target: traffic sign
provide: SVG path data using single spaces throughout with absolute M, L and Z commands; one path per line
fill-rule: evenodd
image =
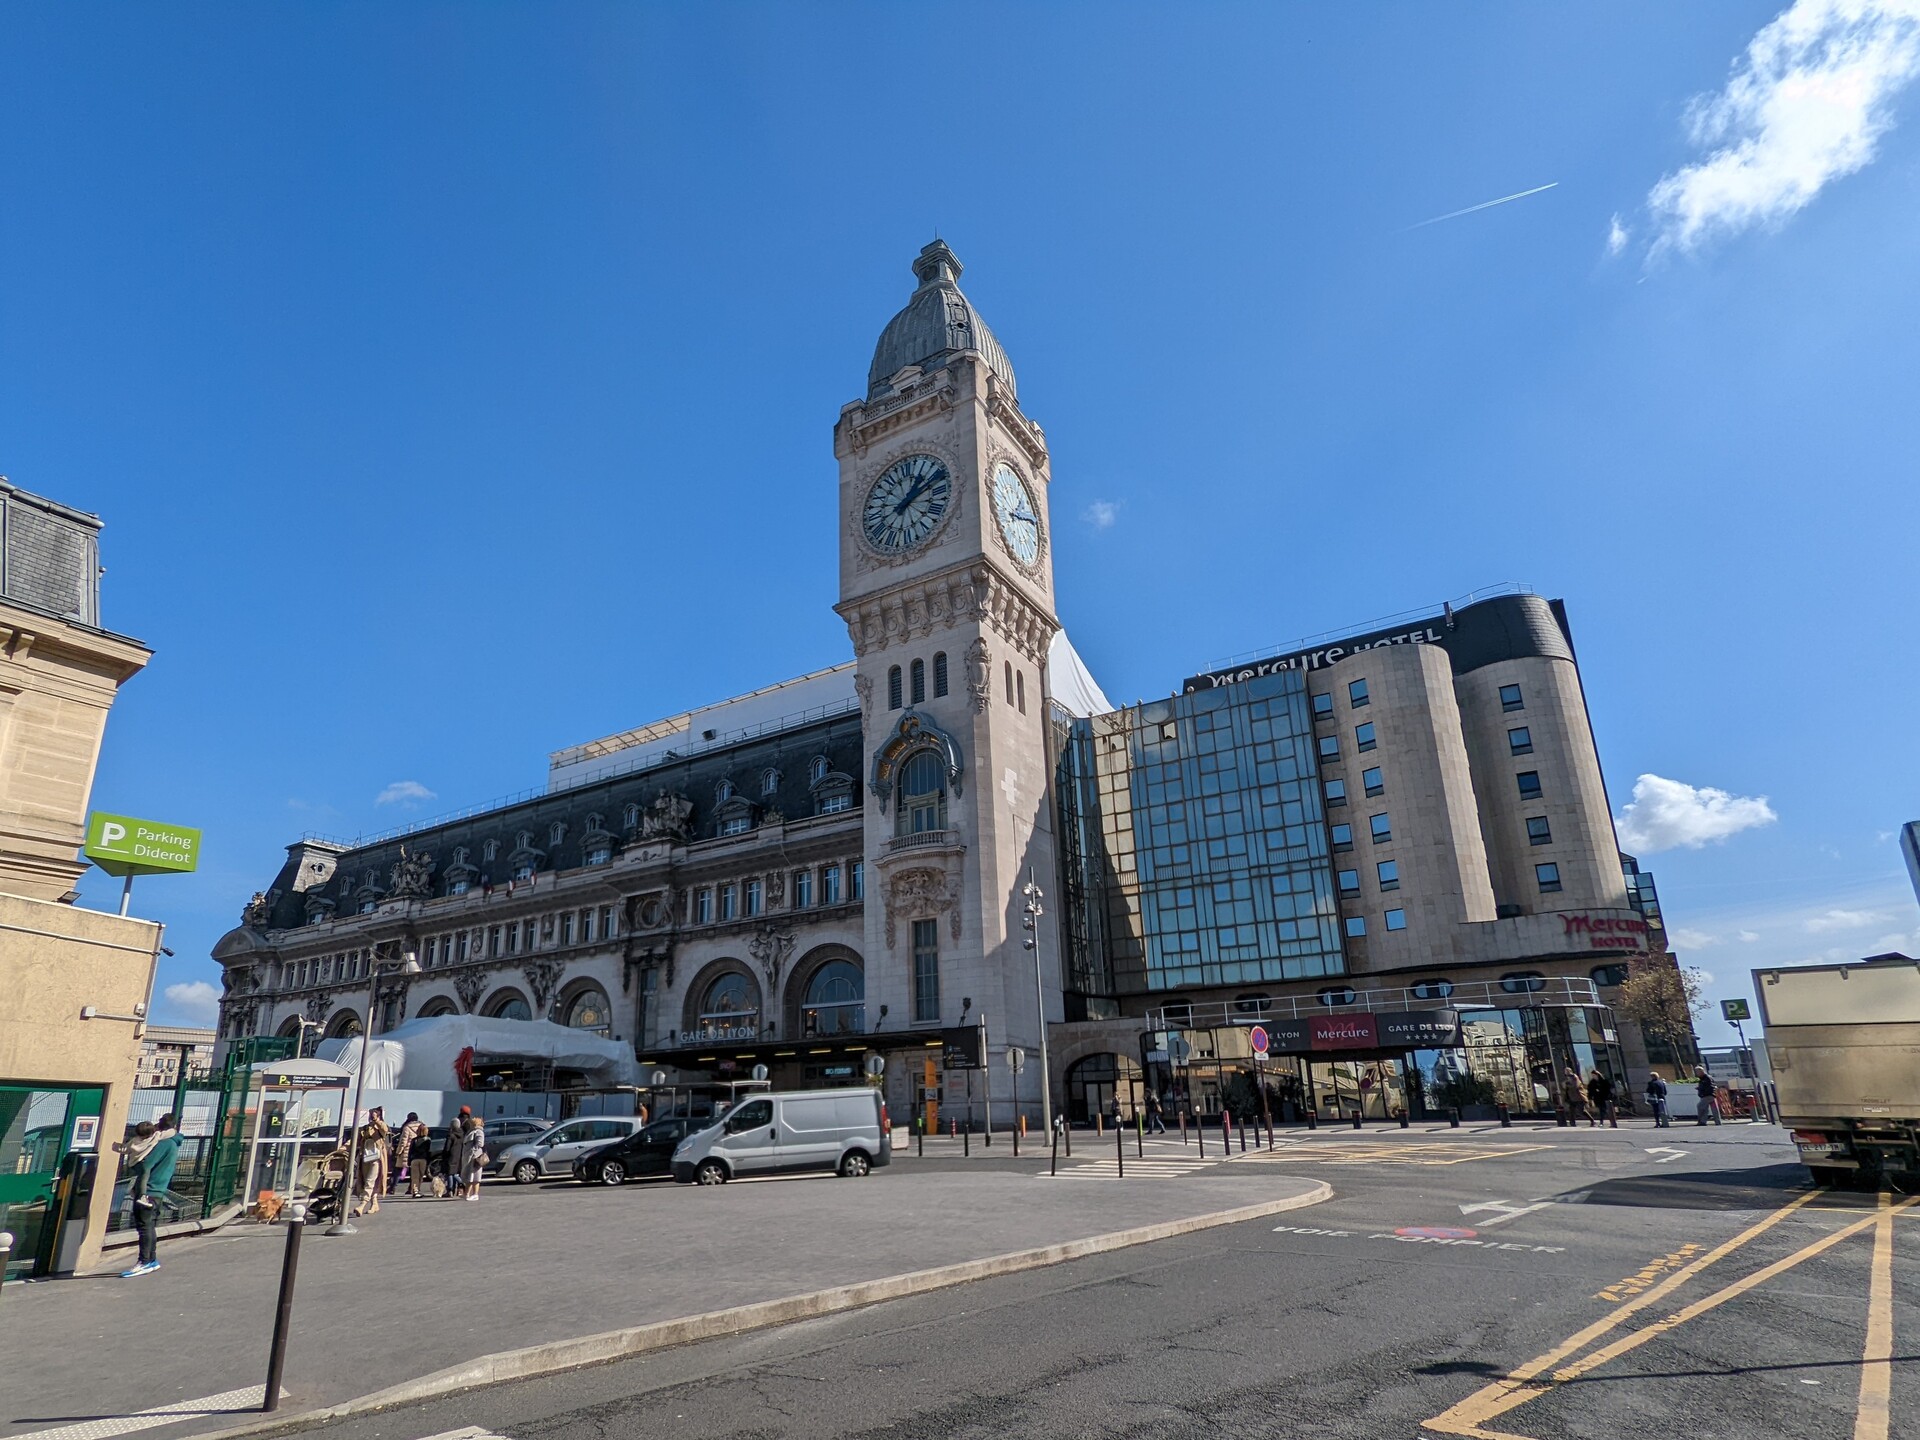
M 1264 1026 L 1254 1025 L 1250 1032 L 1250 1041 L 1253 1052 L 1258 1055 L 1266 1055 L 1269 1050 L 1269 1035 Z
M 1005 1051 L 1006 1062 L 1013 1074 L 1017 1075 L 1023 1072 L 1025 1064 L 1025 1052 L 1021 1047 L 1009 1045 Z
M 1723 1017 L 1727 1022 L 1744 1021 L 1752 1019 L 1749 1003 L 1746 999 L 1725 999 L 1720 1002 Z
M 883 1075 L 886 1067 L 886 1057 L 878 1052 L 870 1052 L 867 1056 L 865 1062 L 865 1070 L 869 1077 L 878 1078 Z
M 752 1079 L 758 1082 L 766 1081 L 769 1076 L 769 1071 L 767 1066 L 763 1064 L 757 1064 L 752 1067 L 750 1074 Z

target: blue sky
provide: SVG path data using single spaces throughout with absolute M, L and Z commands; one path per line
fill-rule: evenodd
M 1568 601 L 1616 813 L 1644 786 L 1635 826 L 1686 958 L 1741 995 L 1751 966 L 1920 945 L 1892 831 L 1919 812 L 1913 478 L 1920 445 L 1920 123 L 1913 0 L 1801 0 L 1779 25 L 1780 4 L 1424 7 L 370 5 L 16 8 L 2 53 L 0 467 L 15 483 L 105 515 L 105 620 L 158 652 L 113 712 L 94 803 L 206 828 L 201 874 L 140 882 L 137 907 L 170 925 L 161 1014 L 189 1019 L 218 977 L 206 953 L 303 830 L 354 836 L 541 784 L 547 751 L 846 657 L 835 597 L 833 418 L 861 389 L 875 336 L 912 287 L 908 261 L 937 228 L 968 266 L 963 285 L 1003 339 L 1053 449 L 1058 601 L 1077 644 L 1116 701 L 1167 693 L 1203 663 L 1518 579 Z M 1427 226 L 1417 222 L 1548 183 L 1539 194 Z M 113 904 L 116 885 L 94 873 L 84 903 Z M 377 800 L 404 781 L 434 798 Z

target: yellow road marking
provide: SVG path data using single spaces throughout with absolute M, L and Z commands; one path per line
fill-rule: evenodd
M 1425 1423 L 1428 1428 L 1445 1434 L 1472 1437 L 1476 1440 L 1515 1440 L 1480 1428 L 1482 1424 L 1540 1392 L 1529 1382 L 1617 1327 L 1631 1315 L 1657 1302 L 1706 1268 L 1738 1250 L 1824 1193 L 1815 1189 L 1804 1194 L 1676 1272 L 1646 1292 L 1627 1301 L 1545 1353 L 1529 1361 Z
M 1890 1388 L 1893 1333 L 1892 1296 L 1893 1226 L 1894 1209 L 1890 1205 L 1890 1196 L 1882 1192 L 1880 1212 L 1875 1221 L 1876 1234 L 1871 1273 L 1868 1323 L 1853 1440 L 1887 1440 L 1890 1430 Z

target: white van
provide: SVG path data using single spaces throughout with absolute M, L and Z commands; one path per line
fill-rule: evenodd
M 820 1169 L 834 1170 L 844 1176 L 858 1177 L 890 1162 L 891 1123 L 881 1094 L 863 1087 L 748 1095 L 728 1110 L 721 1120 L 689 1136 L 673 1151 L 672 1174 L 679 1183 L 721 1184 L 737 1175 Z

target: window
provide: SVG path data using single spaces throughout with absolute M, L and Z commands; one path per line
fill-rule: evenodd
M 470 888 L 470 880 L 463 876 L 449 882 L 448 891 L 449 895 L 459 895 L 467 893 Z
M 933 693 L 936 698 L 945 697 L 949 692 L 948 662 L 946 652 L 937 652 L 933 658 Z
M 1312 713 L 1317 718 L 1331 717 L 1334 712 L 1334 699 L 1330 693 L 1317 693 L 1312 696 Z
M 810 908 L 813 903 L 813 874 L 811 870 L 799 870 L 792 873 L 791 882 L 792 906 L 796 909 Z
M 1510 752 L 1514 757 L 1534 753 L 1529 727 L 1515 727 L 1508 731 L 1510 748 Z
M 723 804 L 734 797 L 734 787 L 729 779 L 723 779 L 715 785 L 715 804 Z
M 1530 845 L 1543 845 L 1551 843 L 1550 823 L 1547 817 L 1529 817 L 1525 823 Z
M 1521 688 L 1518 684 L 1510 684 L 1499 687 L 1499 694 L 1503 711 L 1510 712 L 1523 709 L 1524 705 Z
M 724 837 L 748 833 L 753 826 L 750 813 L 741 813 L 724 818 L 720 828 L 720 835 Z
M 1026 714 L 1026 704 L 1024 682 L 1024 670 L 1016 673 L 1017 708 L 1021 714 Z
M 1343 806 L 1347 803 L 1344 781 L 1339 779 L 1328 779 L 1324 784 L 1325 801 L 1328 807 Z
M 1338 736 L 1322 736 L 1318 742 L 1319 755 L 1322 761 L 1335 761 L 1339 760 L 1340 750 Z
M 469 934 L 465 931 L 458 933 L 456 948 L 457 960 L 463 964 L 469 957 Z
M 1375 726 L 1373 722 L 1367 722 L 1355 728 L 1357 749 L 1362 753 L 1374 750 L 1377 744 Z
M 1317 992 L 1316 998 L 1322 1005 L 1331 1008 L 1341 1007 L 1353 1004 L 1357 998 L 1355 992 L 1349 987 L 1338 986 L 1324 988 Z
M 856 859 L 851 866 L 851 898 L 856 902 L 864 899 L 864 862 Z
M 773 768 L 764 769 L 761 779 L 761 796 L 772 796 L 777 794 L 781 778 L 779 770 Z
M 832 864 L 824 867 L 821 877 L 821 904 L 826 905 L 836 905 L 841 903 L 842 875 L 841 865 Z
M 896 834 L 902 836 L 946 829 L 946 770 L 940 754 L 927 748 L 913 754 L 902 768 L 896 812 Z
M 617 937 L 617 913 L 614 906 L 602 906 L 600 912 L 600 934 L 603 941 L 611 940 Z
M 570 912 L 560 915 L 559 926 L 559 945 L 564 946 L 571 946 L 575 939 L 575 916 Z
M 510 955 L 517 954 L 520 947 L 520 924 L 516 922 L 506 927 L 506 953 Z
M 1368 684 L 1366 679 L 1362 678 L 1350 682 L 1348 687 L 1350 704 L 1351 708 L 1358 708 L 1366 706 L 1370 703 Z
M 584 855 L 585 864 L 589 866 L 597 866 L 609 863 L 611 859 L 611 847 L 609 843 L 603 842 L 596 842 L 587 848 Z
M 1452 982 L 1443 978 L 1422 980 L 1410 987 L 1410 993 L 1416 998 L 1422 1000 L 1442 1000 L 1447 998 L 1453 993 L 1454 987 Z
M 1361 938 L 1367 934 L 1366 921 L 1363 916 L 1353 916 L 1347 918 L 1344 923 L 1345 934 L 1350 938 Z
M 729 921 L 736 918 L 738 894 L 736 886 L 730 884 L 720 888 L 720 920 Z
M 1389 813 L 1380 813 L 1370 817 L 1370 831 L 1372 840 L 1376 843 L 1384 843 L 1392 840 L 1391 822 Z
M 851 808 L 852 797 L 850 793 L 844 792 L 823 797 L 817 807 L 820 814 L 829 814 L 845 812 Z
M 557 821 L 550 825 L 549 835 L 550 845 L 556 847 L 563 843 L 566 837 L 567 829 L 565 822 Z
M 1377 797 L 1384 793 L 1383 771 L 1378 766 L 1364 770 L 1362 776 L 1364 792 L 1367 797 Z
M 1390 932 L 1405 930 L 1406 926 L 1405 913 L 1403 909 L 1393 908 L 1385 911 L 1384 917 L 1386 930 Z
M 745 888 L 745 914 L 750 917 L 757 916 L 762 913 L 763 883 L 758 877 L 747 881 Z
M 502 953 L 502 934 L 501 927 L 495 926 L 488 931 L 488 940 L 487 953 L 489 957 L 499 957 Z
M 640 821 L 640 806 L 636 803 L 628 803 L 623 810 L 623 828 L 630 831 L 638 829 Z
M 1400 884 L 1397 861 L 1378 861 L 1376 865 L 1378 886 L 1381 891 L 1393 891 L 1398 889 Z
M 1351 824 L 1341 823 L 1331 827 L 1332 842 L 1333 850 L 1337 853 L 1349 851 L 1353 848 L 1353 836 Z
M 1562 887 L 1557 863 L 1548 862 L 1535 865 L 1536 876 L 1540 891 L 1544 893 L 1560 892 Z
M 925 662 L 916 658 L 910 664 L 910 702 L 914 704 L 924 703 L 926 697 L 925 676 Z
M 704 887 L 696 890 L 694 900 L 694 920 L 696 924 L 709 924 L 713 918 L 713 891 Z
M 1012 704 L 1014 699 L 1013 688 L 1013 674 L 1010 661 L 1006 661 L 1004 667 L 1005 700 L 1008 704 Z
M 808 775 L 810 784 L 818 784 L 825 780 L 830 771 L 830 763 L 823 754 L 814 758 L 809 764 Z
M 496 839 L 489 839 L 483 845 L 483 860 L 489 861 L 497 860 L 500 842 Z
M 515 882 L 526 882 L 533 878 L 535 871 L 535 866 L 533 860 L 525 860 L 515 865 L 512 872 L 512 877 Z
M 1539 799 L 1543 793 L 1540 778 L 1537 771 L 1518 772 L 1517 778 L 1519 794 L 1522 799 Z
M 1538 972 L 1512 972 L 1502 977 L 1499 983 L 1503 991 L 1516 994 L 1543 991 L 1546 987 L 1546 978 Z
M 887 683 L 888 708 L 893 711 L 902 708 L 903 701 L 901 668 L 896 665 L 889 668 Z
M 1337 877 L 1339 890 L 1342 895 L 1358 895 L 1360 891 L 1360 883 L 1358 870 L 1352 869 L 1344 869 L 1337 872 Z
M 1613 963 L 1593 967 L 1589 974 L 1595 985 L 1601 987 L 1615 987 L 1624 984 L 1630 973 L 1630 967 L 1623 963 Z
M 857 964 L 844 959 L 833 959 L 821 966 L 808 981 L 801 1013 L 802 1036 L 807 1039 L 858 1034 L 864 1032 L 863 975 Z
M 938 922 L 932 918 L 913 921 L 913 1014 L 915 1022 L 937 1022 L 940 1018 L 939 973 L 938 968 Z

